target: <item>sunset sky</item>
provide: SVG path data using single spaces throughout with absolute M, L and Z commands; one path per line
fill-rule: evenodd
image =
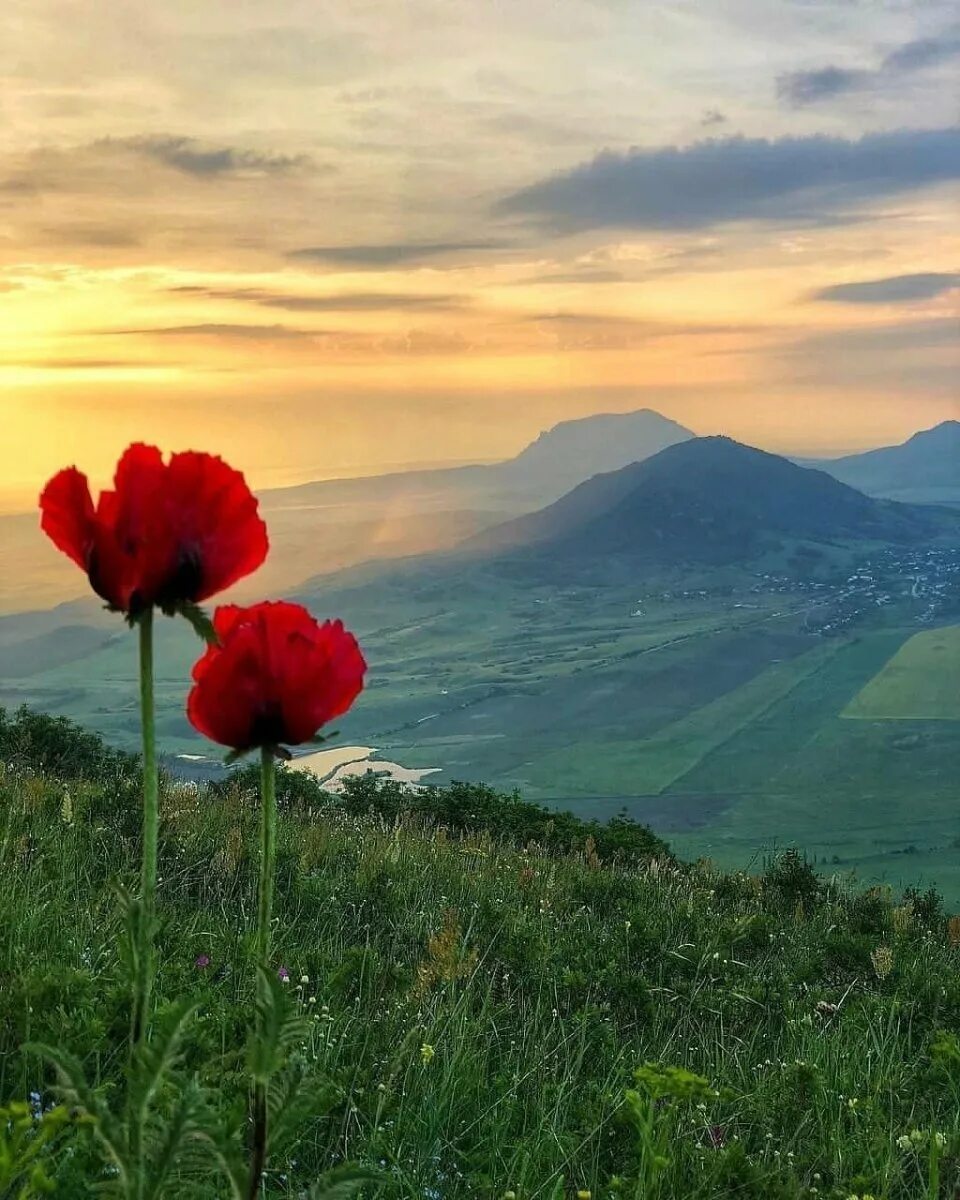
M 259 484 L 510 455 L 550 423 L 594 412 L 653 407 L 703 433 L 724 432 L 776 451 L 834 453 L 895 440 L 960 413 L 957 399 L 960 134 L 956 125 L 960 24 L 950 0 L 169 0 L 7 0 L 0 12 L 4 153 L 0 169 L 0 498 L 10 507 L 68 459 L 99 478 L 131 439 L 220 450 Z

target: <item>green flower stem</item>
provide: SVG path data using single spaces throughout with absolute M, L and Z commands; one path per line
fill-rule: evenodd
M 268 971 L 271 945 L 271 928 L 276 852 L 276 772 L 274 755 L 271 749 L 264 747 L 261 751 L 261 827 L 260 866 L 256 952 L 258 964 Z
M 153 607 L 146 609 L 138 618 L 143 787 L 141 889 L 137 935 L 137 973 L 135 988 L 132 1035 L 133 1046 L 137 1046 L 145 1040 L 149 1019 L 149 1010 L 153 985 L 153 938 L 156 904 L 157 858 L 159 810 L 155 725 L 153 651 Z
M 258 919 L 255 950 L 258 970 L 268 973 L 271 944 L 271 929 L 276 850 L 276 771 L 274 754 L 270 748 L 264 747 L 261 751 L 261 833 L 258 905 Z M 252 1138 L 250 1171 L 248 1183 L 247 1200 L 258 1200 L 267 1156 L 268 1133 L 267 1080 L 259 1077 L 255 1079 L 252 1112 Z M 262 1039 L 266 1032 L 260 1027 L 256 1035 Z M 258 1023 L 261 1018 L 258 1008 Z

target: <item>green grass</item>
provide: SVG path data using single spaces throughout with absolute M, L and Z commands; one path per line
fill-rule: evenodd
M 929 648 L 943 635 L 955 649 L 955 634 L 916 633 L 915 612 L 878 610 L 849 634 L 823 639 L 804 608 L 817 598 L 787 591 L 753 594 L 750 576 L 731 581 L 737 595 L 663 595 L 675 582 L 648 580 L 599 588 L 518 584 L 482 574 L 456 577 L 463 590 L 452 596 L 450 581 L 411 570 L 376 585 L 322 593 L 311 600 L 318 612 L 343 612 L 360 636 L 371 668 L 362 701 L 337 725 L 342 742 L 376 747 L 381 757 L 414 768 L 440 768 L 431 781 L 479 780 L 588 815 L 611 816 L 622 807 L 676 841 L 689 855 L 709 854 L 728 866 L 742 866 L 783 844 L 800 843 L 831 866 L 858 870 L 864 880 L 934 883 L 960 903 L 960 888 L 952 875 L 939 875 L 940 854 L 960 833 L 953 781 L 960 756 L 960 722 L 911 720 L 901 680 L 898 720 L 847 719 L 886 677 L 885 667 L 907 643 L 914 698 L 936 678 L 945 713 L 958 703 L 950 654 Z M 83 659 L 0 682 L 0 703 L 27 703 L 66 714 L 124 746 L 136 746 L 137 726 L 134 641 L 118 628 L 110 642 Z M 167 752 L 207 752 L 186 721 L 182 707 L 197 641 L 181 621 L 158 623 L 160 737 Z
M 290 969 L 290 1001 L 311 1019 L 299 1052 L 309 1069 L 332 1080 L 335 1098 L 270 1174 L 267 1197 L 300 1197 L 320 1170 L 347 1159 L 384 1168 L 393 1189 L 367 1189 L 370 1196 L 551 1200 L 589 1189 L 593 1197 L 630 1196 L 644 1157 L 623 1105 L 636 1068 L 649 1059 L 687 1068 L 705 1077 L 721 1094 L 697 1104 L 666 1100 L 654 1112 L 669 1149 L 662 1185 L 641 1200 L 841 1200 L 868 1192 L 885 1200 L 952 1196 L 960 1180 L 960 1067 L 931 1052 L 939 1029 L 960 1024 L 960 959 L 930 898 L 899 908 L 892 897 L 818 883 L 797 858 L 756 877 L 654 861 L 641 869 L 595 860 L 583 845 L 553 855 L 498 839 L 496 827 L 460 838 L 409 818 L 390 821 L 314 805 L 284 813 L 280 825 L 275 965 Z M 136 798 L 121 803 L 107 787 L 5 769 L 0 784 L 0 1100 L 50 1094 L 42 1062 L 19 1047 L 29 1039 L 72 1047 L 107 1090 L 117 1079 L 127 1011 L 116 883 L 132 884 L 136 870 Z M 252 999 L 248 961 L 257 814 L 253 795 L 231 789 L 221 796 L 176 785 L 163 793 L 159 996 L 193 995 L 200 1007 L 185 1046 L 185 1068 L 197 1074 L 224 1115 L 244 1103 L 243 1030 Z M 901 1150 L 896 1140 L 914 1130 L 944 1134 L 943 1191 L 927 1191 L 928 1149 Z M 60 1167 L 60 1196 L 89 1195 L 92 1149 L 82 1137 Z M 221 1196 L 212 1175 L 201 1188 L 175 1187 L 170 1196 Z
M 569 796 L 615 793 L 629 784 L 638 794 L 659 795 L 692 771 L 703 759 L 760 718 L 810 674 L 822 668 L 837 650 L 836 644 L 822 644 L 796 658 L 772 664 L 745 682 L 645 738 L 630 740 L 593 740 L 585 747 L 578 743 L 537 759 L 527 779 L 536 795 L 560 778 Z
M 922 631 L 910 638 L 845 708 L 844 717 L 865 720 L 937 720 L 960 721 L 960 625 Z

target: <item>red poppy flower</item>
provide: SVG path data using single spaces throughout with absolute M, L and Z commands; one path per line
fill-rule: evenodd
M 280 601 L 260 603 L 249 607 L 221 606 L 215 611 L 213 624 L 220 644 L 211 645 L 193 668 L 194 685 L 188 699 L 187 714 L 196 729 L 212 740 L 237 750 L 307 743 L 324 724 L 347 711 L 363 687 L 366 664 L 354 636 L 345 630 L 341 621 L 319 622 L 299 604 Z
M 194 452 L 174 454 L 166 465 L 158 448 L 137 444 L 127 448 L 117 467 L 113 491 L 104 491 L 94 506 L 86 476 L 73 467 L 54 475 L 41 494 L 41 526 L 57 547 L 87 572 L 93 590 L 107 601 L 110 608 L 134 617 L 153 604 L 168 613 L 209 598 L 260 567 L 268 550 L 266 527 L 258 514 L 258 505 L 241 474 L 213 455 Z

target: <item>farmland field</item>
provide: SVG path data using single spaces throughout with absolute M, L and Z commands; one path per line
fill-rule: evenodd
M 370 588 L 363 577 L 319 590 L 308 600 L 317 612 L 343 613 L 361 638 L 371 669 L 363 701 L 337 725 L 341 743 L 374 747 L 380 759 L 435 773 L 430 781 L 480 781 L 589 816 L 608 817 L 623 809 L 650 824 L 687 856 L 708 855 L 724 866 L 749 862 L 779 846 L 800 845 L 829 867 L 892 882 L 933 882 L 960 890 L 950 851 L 960 829 L 955 783 L 960 762 L 960 721 L 922 719 L 930 702 L 956 712 L 953 682 L 960 639 L 956 626 L 917 631 L 917 610 L 908 602 L 863 612 L 858 623 L 842 625 L 851 604 L 813 589 L 733 576 L 706 589 L 659 580 L 598 588 L 522 583 L 486 572 L 423 575 L 411 567 Z M 38 656 L 0 684 L 0 704 L 24 702 L 72 717 L 125 747 L 136 744 L 135 640 L 114 626 Z M 199 646 L 183 622 L 159 623 L 157 686 L 161 736 L 167 753 L 209 754 L 214 769 L 220 757 L 193 734 L 182 712 L 189 670 Z
M 960 625 L 920 632 L 910 638 L 854 699 L 843 714 L 850 718 L 873 720 L 960 720 Z

